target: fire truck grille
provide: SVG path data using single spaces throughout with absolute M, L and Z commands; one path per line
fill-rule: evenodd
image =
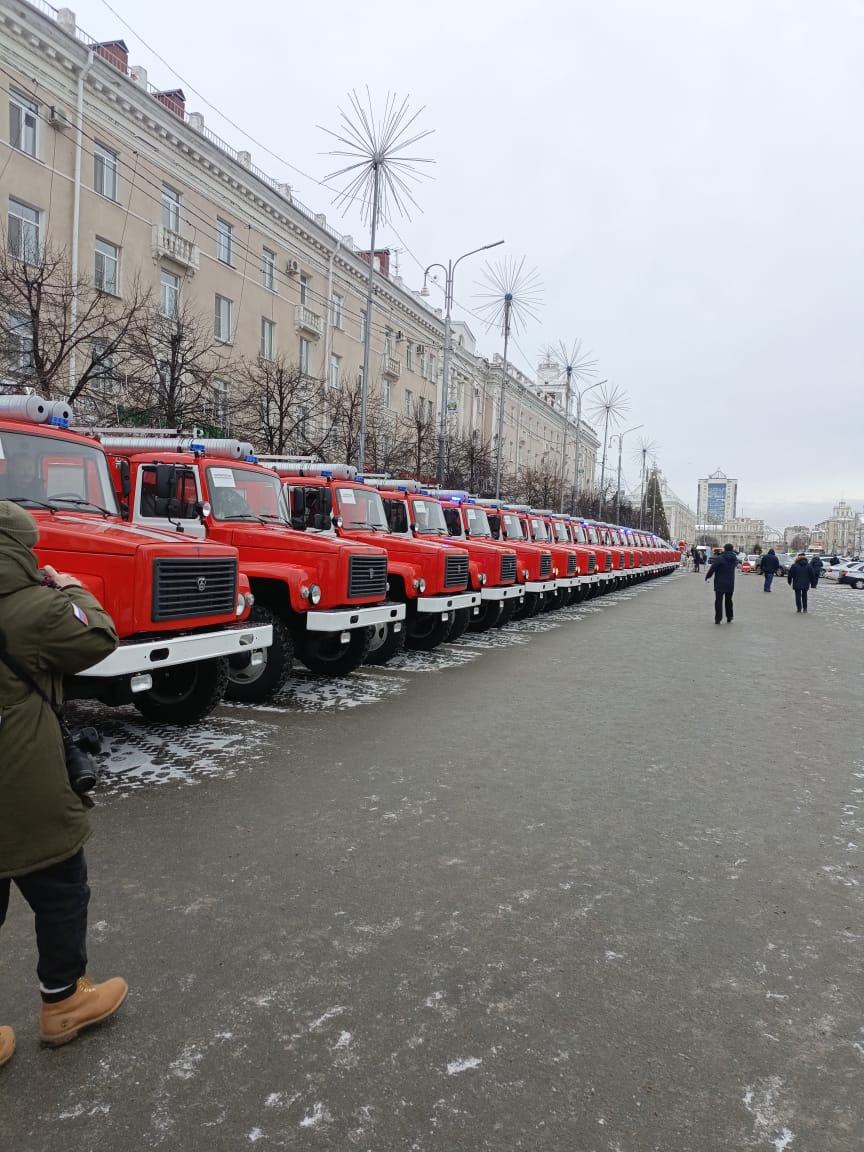
M 350 560 L 348 588 L 348 599 L 376 596 L 383 600 L 386 596 L 387 574 L 387 556 L 366 557 L 362 556 L 352 556 Z
M 154 622 L 183 619 L 196 619 L 221 615 L 234 615 L 237 597 L 238 568 L 236 559 L 210 558 L 163 558 L 154 559 L 153 579 L 152 618 Z
M 545 552 L 541 555 L 540 574 L 540 578 L 543 579 L 548 578 L 551 574 L 551 553 Z
M 445 562 L 445 573 L 444 586 L 448 588 L 466 588 L 468 583 L 469 565 L 467 556 L 447 555 Z
M 511 555 L 505 555 L 501 557 L 499 581 L 503 583 L 515 581 L 516 575 L 517 562 L 515 554 Z
M 607 552 L 605 556 L 605 571 L 612 571 L 613 567 L 613 559 L 611 553 Z
M 588 564 L 588 569 L 589 573 L 595 572 L 596 568 L 596 556 L 592 551 L 589 555 Z
M 577 563 L 575 554 L 571 554 L 568 558 L 567 569 L 567 575 L 570 576 L 575 575 Z
M 631 552 L 629 554 L 629 567 L 634 569 L 635 565 L 635 553 Z

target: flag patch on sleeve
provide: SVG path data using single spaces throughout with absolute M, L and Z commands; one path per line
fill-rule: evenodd
M 88 618 L 84 611 L 76 604 L 74 603 L 71 605 L 73 613 L 82 624 L 86 626 L 88 625 Z

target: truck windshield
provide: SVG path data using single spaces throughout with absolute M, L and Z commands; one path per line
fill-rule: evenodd
M 280 479 L 274 474 L 238 465 L 208 465 L 206 470 L 208 494 L 214 519 L 224 521 L 285 522 L 287 518 Z
M 556 540 L 560 542 L 569 542 L 569 538 L 566 526 L 563 522 L 558 521 L 554 521 L 552 527 L 553 525 Z
M 345 528 L 352 529 L 361 528 L 384 531 L 388 531 L 388 525 L 381 497 L 377 491 L 360 487 L 340 487 L 336 489 L 339 514 Z
M 598 534 L 597 529 L 592 526 L 588 526 L 587 530 L 589 542 L 593 544 L 597 544 L 600 543 Z
M 581 525 L 571 524 L 571 528 L 574 541 L 580 543 L 588 543 L 585 530 Z
M 517 515 L 513 513 L 503 513 L 501 517 L 504 538 L 510 540 L 524 540 L 521 521 Z
M 445 511 L 436 499 L 416 499 L 411 502 L 417 534 L 443 535 L 454 534 L 451 524 L 450 509 Z
M 540 541 L 547 541 L 549 538 L 547 534 L 545 522 L 539 518 L 532 518 L 531 523 L 534 539 Z
M 464 536 L 461 510 L 457 508 L 447 508 L 443 510 L 443 514 L 447 527 L 450 536 L 460 538 Z
M 472 537 L 482 537 L 491 538 L 492 533 L 486 512 L 481 508 L 467 506 L 466 511 L 469 532 Z
M 41 432 L 35 433 L 1 430 L 0 435 L 0 497 L 30 507 L 60 508 L 84 512 L 93 511 L 116 515 L 118 510 L 106 458 L 101 448 Z

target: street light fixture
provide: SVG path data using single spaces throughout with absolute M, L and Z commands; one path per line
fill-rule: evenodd
M 445 274 L 445 320 L 444 343 L 442 363 L 442 381 L 439 404 L 438 462 L 437 467 L 439 485 L 445 485 L 447 421 L 446 405 L 449 393 L 449 367 L 451 336 L 451 315 L 453 300 L 453 284 L 455 269 L 461 261 L 469 256 L 505 244 L 504 239 L 471 250 L 458 257 L 455 261 L 450 260 L 446 266 L 440 263 L 430 264 L 424 271 L 423 286 L 419 295 L 427 298 L 430 294 L 427 284 L 427 278 L 431 269 L 440 268 Z
M 610 439 L 618 438 L 619 444 L 618 459 L 616 493 L 616 511 L 615 515 L 616 523 L 620 522 L 621 473 L 622 467 L 622 453 L 623 439 L 625 435 L 645 426 L 641 424 L 627 429 L 620 433 L 613 435 Z
M 574 471 L 574 480 L 572 496 L 572 505 L 575 509 L 575 504 L 580 488 L 578 478 L 582 470 L 578 466 L 581 437 L 580 438 L 582 419 L 582 397 L 593 389 L 607 384 L 609 380 L 603 379 L 580 390 L 577 388 L 573 389 L 577 400 L 577 416 L 575 436 L 575 449 L 576 465 Z

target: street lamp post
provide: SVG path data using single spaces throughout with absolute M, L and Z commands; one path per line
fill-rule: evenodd
M 575 437 L 575 455 L 574 480 L 572 494 L 572 505 L 574 505 L 578 494 L 579 482 L 578 478 L 580 473 L 579 462 L 580 440 L 582 417 L 582 398 L 590 391 L 609 382 L 604 379 L 588 386 L 581 390 L 575 389 L 577 404 L 577 415 Z
M 617 474 L 616 491 L 616 511 L 615 513 L 616 523 L 620 522 L 621 473 L 622 469 L 622 454 L 623 440 L 624 436 L 630 432 L 638 429 L 644 427 L 644 425 L 637 425 L 623 431 L 623 432 L 616 434 L 619 442 Z
M 455 261 L 450 260 L 446 266 L 440 263 L 430 264 L 424 271 L 424 277 L 421 295 L 425 297 L 430 296 L 427 284 L 428 273 L 434 268 L 440 268 L 445 274 L 445 322 L 442 364 L 442 382 L 439 403 L 439 423 L 437 465 L 438 482 L 443 485 L 446 481 L 446 458 L 447 414 L 446 409 L 449 392 L 449 369 L 451 334 L 451 313 L 453 301 L 453 285 L 455 269 L 462 260 L 471 255 L 502 245 L 506 242 L 502 240 L 473 249 L 458 257 Z

